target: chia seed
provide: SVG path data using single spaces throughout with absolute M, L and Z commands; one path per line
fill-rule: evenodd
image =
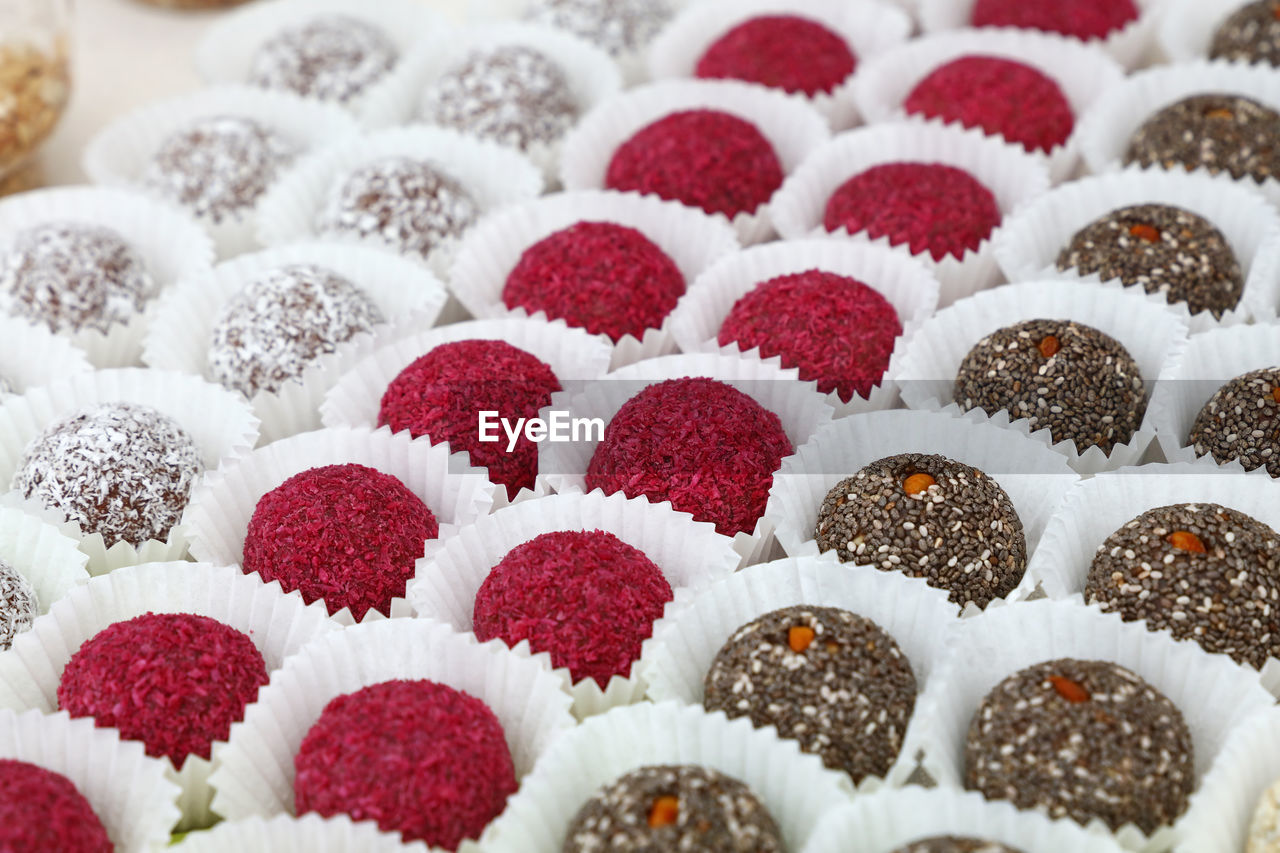
M 1225 171 L 1236 179 L 1251 177 L 1260 182 L 1280 172 L 1280 147 L 1275 144 L 1280 135 L 1280 113 L 1252 99 L 1232 94 L 1203 94 L 1186 98 L 1160 110 L 1145 121 L 1131 138 L 1124 160 L 1126 164 L 1136 163 L 1144 167 L 1156 165 L 1169 170 L 1181 166 L 1187 170 L 1202 168 L 1213 174 Z
M 1210 43 L 1209 58 L 1235 62 L 1262 63 L 1280 66 L 1280 3 L 1275 0 L 1258 0 L 1240 7 L 1225 19 L 1215 32 Z
M 1280 477 L 1280 391 L 1280 366 L 1252 371 L 1235 378 L 1220 387 L 1199 412 L 1187 437 L 1187 442 L 1199 457 L 1208 454 L 1220 464 L 1237 459 L 1247 471 L 1264 467 L 1272 477 Z

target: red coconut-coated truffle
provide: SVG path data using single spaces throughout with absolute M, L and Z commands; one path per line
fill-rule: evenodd
M 593 334 L 607 334 L 615 343 L 628 334 L 640 339 L 647 328 L 658 328 L 686 290 L 686 281 L 677 266 L 659 247 L 638 230 L 613 223 L 583 221 L 549 235 L 526 249 L 509 275 L 503 291 L 503 303 L 510 308 L 522 307 L 530 313 L 544 310 L 550 319 L 562 319 Z
M 569 668 L 574 682 L 592 678 L 604 689 L 614 675 L 627 677 L 664 606 L 674 595 L 660 569 L 642 552 L 603 530 L 553 532 L 540 535 L 512 549 L 490 572 L 476 594 L 473 613 L 473 630 L 481 641 L 500 638 L 512 647 L 526 638 L 534 652 L 549 652 L 554 666 Z
M 1047 152 L 1066 141 L 1074 128 L 1074 116 L 1069 102 L 1056 82 L 1034 67 L 1008 59 L 986 56 L 965 56 L 939 66 L 918 83 L 904 102 L 905 112 L 981 128 L 989 134 L 999 134 L 1009 141 L 1022 144 L 1027 150 Z
M 673 113 L 642 128 L 615 151 L 606 171 L 605 184 L 608 189 L 651 194 L 732 218 L 740 212 L 753 212 L 768 200 L 783 182 L 784 171 L 771 144 L 753 123 L 734 115 L 708 108 Z
M 585 479 L 588 490 L 600 487 L 607 495 L 620 491 L 629 497 L 645 497 L 652 501 L 670 501 L 675 509 L 691 513 L 698 520 L 712 522 L 720 533 L 730 536 L 753 530 L 766 505 L 774 471 L 793 449 L 777 416 L 744 393 L 723 382 L 705 378 L 683 378 L 654 383 L 627 401 L 612 419 L 589 464 Z
M 766 15 L 749 19 L 731 29 L 709 46 L 695 66 L 695 76 L 701 78 L 732 78 L 811 96 L 820 93 L 829 93 L 855 70 L 857 58 L 844 39 L 816 21 L 795 15 Z
M 495 442 L 479 442 L 479 411 L 498 411 L 498 416 L 514 423 L 519 419 L 537 417 L 539 409 L 550 404 L 552 393 L 562 389 L 550 367 L 534 356 L 503 341 L 469 340 L 440 345 L 410 364 L 390 383 L 381 400 L 378 426 L 389 425 L 393 431 L 408 430 L 413 438 L 426 435 L 433 444 L 448 443 L 452 451 L 467 451 L 474 466 L 486 467 L 491 481 L 505 486 L 512 500 L 521 489 L 534 487 L 537 469 L 537 446 L 520 434 L 513 451 L 508 454 L 506 436 Z
M 70 780 L 59 774 L 34 764 L 12 759 L 0 759 L 0 850 L 21 853 L 25 851 L 56 851 L 60 853 L 110 853 L 114 849 L 105 829 L 89 803 Z
M 780 356 L 784 367 L 798 367 L 801 379 L 815 380 L 823 393 L 834 391 L 847 403 L 855 392 L 865 398 L 882 377 L 902 326 L 892 305 L 880 293 L 856 279 L 816 269 L 777 277 L 761 283 L 737 301 L 722 324 L 717 341 L 723 346 L 736 342 L 743 352 L 759 346 L 762 357 Z
M 300 815 L 314 811 L 325 817 L 345 813 L 357 820 L 375 820 L 381 830 L 400 833 L 405 841 L 418 840 L 453 851 L 465 839 L 476 839 L 488 823 L 504 809 L 507 799 L 517 788 L 513 764 L 500 722 L 484 702 L 448 686 L 425 680 L 394 680 L 375 684 L 331 700 L 304 738 L 294 759 L 296 812 Z
M 1033 29 L 1086 39 L 1102 38 L 1139 17 L 1139 11 L 1132 0 L 976 0 L 971 15 L 972 25 L 978 27 L 1003 26 Z
M 299 590 L 307 604 L 323 599 L 331 615 L 349 607 L 353 618 L 360 621 L 371 608 L 389 617 L 392 598 L 404 595 L 407 581 L 413 576 L 416 559 L 423 555 L 425 541 L 438 536 L 438 523 L 432 511 L 396 477 L 359 464 L 349 463 L 313 468 L 292 476 L 260 498 L 247 528 L 242 566 L 245 573 L 257 572 L 267 583 L 278 580 L 285 591 Z
M 1001 211 L 992 192 L 966 171 L 945 164 L 904 162 L 877 165 L 851 177 L 828 198 L 823 225 L 829 232 L 844 228 L 851 234 L 865 230 L 872 239 L 888 236 L 891 245 L 907 244 L 914 255 L 927 251 L 936 262 L 948 255 L 961 259 L 966 251 L 975 251 L 1001 221 Z
M 98 727 L 115 727 L 123 738 L 143 742 L 147 755 L 169 758 L 180 770 L 189 754 L 209 760 L 213 741 L 227 740 L 232 723 L 242 720 L 246 705 L 256 700 L 258 689 L 269 681 L 263 656 L 245 634 L 212 618 L 188 613 L 149 613 L 110 625 L 80 646 L 63 671 L 57 693 L 59 707 L 74 717 L 92 717 Z

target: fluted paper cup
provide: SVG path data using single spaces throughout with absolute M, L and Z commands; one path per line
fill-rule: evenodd
M 347 814 L 323 818 L 314 812 L 297 818 L 287 814 L 280 814 L 270 818 L 254 816 L 219 823 L 207 830 L 191 833 L 170 847 L 176 853 L 222 853 L 231 849 L 242 853 L 430 853 L 424 842 L 404 842 L 398 834 L 383 832 L 371 821 L 353 821 Z
M 1222 0 L 1212 3 L 1203 3 L 1196 0 L 1167 0 L 1155 32 L 1156 45 L 1167 62 L 1179 64 L 1208 59 L 1214 35 L 1228 17 L 1242 7 L 1250 4 L 1254 0 Z
M 90 579 L 87 570 L 88 555 L 79 549 L 79 541 L 65 534 L 54 524 L 26 512 L 19 506 L 0 506 L 0 558 L 28 581 L 36 595 L 39 613 L 47 613 L 53 604 Z
M 8 343 L 0 353 L 0 375 L 8 385 L 11 393 L 22 393 L 29 389 L 65 378 L 74 374 L 87 372 L 93 369 L 85 352 L 67 340 L 52 333 L 46 327 L 34 325 L 25 319 L 0 315 L 0 338 Z M 8 395 L 0 394 L 0 400 Z

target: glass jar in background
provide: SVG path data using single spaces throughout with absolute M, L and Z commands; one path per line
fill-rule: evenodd
M 71 90 L 69 46 L 70 0 L 0 0 L 0 180 L 7 184 L 14 180 L 15 173 L 29 161 L 33 153 L 52 131 L 65 109 Z

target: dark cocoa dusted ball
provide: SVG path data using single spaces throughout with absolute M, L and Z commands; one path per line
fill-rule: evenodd
M 1179 167 L 1189 170 L 1204 168 L 1210 173 L 1228 172 L 1235 179 L 1251 177 L 1259 182 L 1280 172 L 1280 147 L 1275 142 L 1280 136 L 1280 113 L 1252 99 L 1237 95 L 1224 93 L 1196 95 L 1186 98 L 1160 110 L 1147 119 L 1132 136 L 1124 159 L 1126 164 L 1137 164 L 1144 167 L 1159 166 L 1169 170 Z
M 1209 54 L 1210 59 L 1220 59 L 1234 62 L 1265 63 L 1275 66 L 1280 64 L 1280 0 L 1257 0 L 1242 6 L 1229 15 L 1218 27 L 1210 41 Z
M 1280 367 L 1271 367 L 1248 372 L 1223 384 L 1206 403 L 1198 414 L 1186 440 L 1200 457 L 1209 453 L 1219 464 L 1238 460 L 1247 471 L 1264 467 L 1272 477 L 1280 477 Z
M 890 853 L 1024 853 L 1022 851 L 999 842 L 987 841 L 968 837 L 940 836 L 918 840 L 897 848 Z

